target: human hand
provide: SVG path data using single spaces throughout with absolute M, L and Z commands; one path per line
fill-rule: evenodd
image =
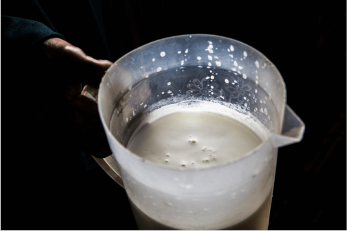
M 63 81 L 67 83 L 67 91 L 65 97 L 71 104 L 82 110 L 90 112 L 94 114 L 98 114 L 96 102 L 85 96 L 80 94 L 82 90 L 82 85 L 88 85 L 94 88 L 94 92 L 97 89 L 103 76 L 108 68 L 112 65 L 112 62 L 105 60 L 97 60 L 85 54 L 80 48 L 76 47 L 62 39 L 58 38 L 52 38 L 45 41 L 42 48 L 45 59 L 46 57 L 59 73 L 62 79 L 56 81 Z
M 113 63 L 107 60 L 97 60 L 91 57 L 86 55 L 80 48 L 76 47 L 62 39 L 58 38 L 52 38 L 45 41 L 43 45 L 43 51 L 46 57 L 58 67 L 64 70 L 67 72 L 75 74 L 74 78 L 73 80 L 81 83 L 85 85 L 89 85 L 95 88 L 98 88 L 101 80 L 106 71 Z
M 98 92 L 98 88 L 102 78 L 107 70 L 113 63 L 106 60 L 97 60 L 87 55 L 79 48 L 59 38 L 53 38 L 45 41 L 42 48 L 44 56 L 52 66 L 53 71 L 57 72 L 58 77 L 57 81 L 62 81 L 66 89 L 62 89 L 65 93 L 65 99 L 69 102 L 71 113 L 70 114 L 74 125 L 77 129 L 77 134 L 74 139 L 80 145 L 81 149 L 87 150 L 95 156 L 102 158 L 111 154 L 103 128 L 100 120 L 96 101 L 86 96 L 89 92 L 95 99 Z M 86 85 L 85 86 L 82 92 L 82 85 Z

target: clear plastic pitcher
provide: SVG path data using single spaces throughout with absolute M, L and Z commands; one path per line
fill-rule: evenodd
M 301 141 L 304 130 L 304 124 L 286 103 L 286 91 L 284 82 L 277 68 L 259 51 L 241 42 L 232 39 L 213 35 L 193 34 L 172 37 L 158 40 L 138 48 L 119 59 L 106 73 L 101 83 L 98 95 L 98 105 L 101 118 L 113 155 L 103 159 L 96 159 L 106 172 L 126 190 L 139 229 L 267 229 L 274 182 L 278 147 Z M 196 100 L 208 101 L 230 107 L 239 112 L 257 119 L 256 121 L 268 130 L 269 134 L 259 146 L 238 159 L 209 168 L 199 169 L 189 169 L 175 168 L 155 163 L 137 156 L 126 148 L 127 142 L 134 131 L 146 116 L 161 107 L 172 104 L 185 103 Z

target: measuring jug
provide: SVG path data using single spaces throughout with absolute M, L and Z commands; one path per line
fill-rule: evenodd
M 236 40 L 215 35 L 194 34 L 171 37 L 155 41 L 138 48 L 125 55 L 112 65 L 103 77 L 98 94 L 98 109 L 113 155 L 103 159 L 94 158 L 108 174 L 126 190 L 139 229 L 267 229 L 274 182 L 278 147 L 301 141 L 304 130 L 304 124 L 286 103 L 286 88 L 281 75 L 273 63 L 257 50 L 248 45 Z M 194 101 L 215 103 L 229 108 L 251 118 L 269 131 L 260 145 L 238 159 L 209 168 L 199 169 L 189 169 L 175 168 L 152 162 L 136 155 L 126 148 L 127 142 L 134 131 L 146 116 L 159 108 L 173 104 L 184 104 L 188 107 Z

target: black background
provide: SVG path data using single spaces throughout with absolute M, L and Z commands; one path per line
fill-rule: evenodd
M 232 38 L 248 44 L 266 55 L 276 66 L 282 75 L 287 87 L 287 103 L 302 120 L 306 126 L 304 137 L 300 143 L 281 148 L 279 150 L 269 229 L 346 229 L 346 114 L 346 7 L 343 1 L 332 1 L 304 3 L 288 1 L 280 1 L 276 4 L 260 1 L 208 1 L 160 1 L 119 1 L 117 30 L 123 42 L 121 55 L 149 42 L 166 37 L 185 34 L 214 34 Z M 22 137 L 18 134 L 17 143 L 9 145 L 3 132 L 2 137 L 2 210 L 2 229 L 137 229 L 125 191 L 119 186 L 86 154 L 66 150 L 58 156 L 36 161 L 27 153 L 18 151 Z M 4 92 L 9 93 L 2 84 L 2 104 L 4 104 Z M 2 126 L 10 129 L 7 121 L 2 120 Z M 2 115 L 9 112 L 2 105 Z M 54 167 L 49 167 L 52 161 L 56 162 Z M 50 156 L 51 150 L 45 150 Z M 24 135 L 31 135 L 26 130 Z

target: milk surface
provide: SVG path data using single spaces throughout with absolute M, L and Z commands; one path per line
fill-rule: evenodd
M 130 139 L 127 146 L 131 151 L 145 159 L 158 163 L 171 166 L 186 168 L 204 168 L 230 161 L 238 158 L 250 151 L 261 144 L 262 140 L 259 136 L 244 124 L 228 116 L 210 111 L 202 110 L 182 110 L 178 107 L 169 113 L 160 113 L 161 108 L 156 114 L 162 114 L 154 119 L 146 121 L 134 133 Z

